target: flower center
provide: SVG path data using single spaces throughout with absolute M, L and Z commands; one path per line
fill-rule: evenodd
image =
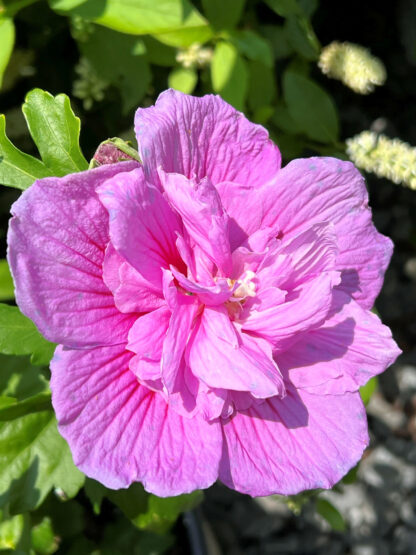
M 231 300 L 234 300 L 240 302 L 247 297 L 254 297 L 256 294 L 255 290 L 257 285 L 252 281 L 255 277 L 255 273 L 250 270 L 246 270 L 240 279 L 234 280 L 228 279 L 227 281 L 230 287 L 234 286 L 236 282 L 238 286 L 234 292 Z
M 250 270 L 246 270 L 238 280 L 228 279 L 226 280 L 230 288 L 234 287 L 236 283 L 238 286 L 234 291 L 232 296 L 225 304 L 226 307 L 229 314 L 232 319 L 237 319 L 241 312 L 244 303 L 247 297 L 256 297 L 256 286 L 253 280 L 255 277 L 255 273 Z

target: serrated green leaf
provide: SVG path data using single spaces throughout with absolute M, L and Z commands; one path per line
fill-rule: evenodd
M 229 42 L 221 41 L 216 46 L 213 57 L 211 67 L 211 74 L 213 90 L 221 95 L 223 99 L 230 103 L 238 110 L 243 110 L 247 93 L 248 85 L 248 73 L 245 62 L 241 57 L 236 47 Z
M 240 31 L 235 31 L 230 33 L 230 37 L 241 53 L 245 55 L 250 60 L 259 62 L 271 68 L 273 65 L 273 52 L 270 43 L 256 33 L 250 30 L 244 30 Z
M 235 27 L 238 23 L 242 14 L 246 0 L 202 0 L 203 9 L 209 21 L 215 30 L 231 29 Z
M 290 71 L 286 71 L 283 78 L 283 86 L 284 98 L 290 115 L 301 130 L 309 137 L 315 140 L 325 143 L 333 143 L 337 141 L 339 128 L 338 115 L 332 98 L 318 85 L 313 81 L 299 74 Z
M 83 18 L 123 33 L 138 35 L 148 34 L 155 35 L 161 35 L 161 41 L 174 46 L 188 46 L 196 41 L 202 42 L 213 35 L 207 22 L 188 0 L 126 0 L 71 0 L 49 0 L 51 7 L 59 13 L 66 15 L 77 15 Z
M 14 285 L 12 277 L 9 268 L 7 260 L 3 259 L 4 260 L 0 260 L 0 301 L 6 300 L 10 300 L 14 299 Z
M 170 73 L 168 77 L 168 83 L 169 87 L 177 90 L 182 92 L 186 94 L 191 94 L 193 91 L 197 83 L 198 77 L 197 73 L 194 69 L 178 67 L 173 69 Z
M 18 308 L 0 303 L 0 353 L 11 355 L 32 355 L 32 362 L 39 365 L 48 364 L 54 352 L 56 345 L 46 340 L 38 331 L 33 322 L 21 313 Z
M 27 94 L 22 108 L 30 133 L 38 149 L 44 164 L 52 171 L 54 176 L 60 176 L 88 169 L 88 164 L 81 152 L 79 145 L 80 121 L 72 111 L 69 99 L 66 95 L 60 94 L 54 97 L 49 93 L 40 89 L 34 89 Z
M 376 376 L 375 376 L 369 380 L 364 386 L 360 387 L 359 391 L 364 405 L 368 404 L 373 394 L 377 389 L 378 385 L 378 380 Z
M 327 500 L 322 498 L 318 498 L 316 502 L 316 507 L 317 511 L 330 525 L 333 530 L 340 532 L 344 532 L 346 529 L 346 524 L 343 517 L 337 509 Z
M 296 0 L 265 0 L 266 4 L 276 13 L 281 16 L 285 17 L 296 14 L 301 14 L 302 12 L 301 8 Z
M 117 86 L 121 94 L 124 114 L 137 106 L 145 94 L 150 83 L 151 75 L 145 55 L 146 47 L 142 40 L 136 37 L 122 34 L 105 28 L 95 27 L 94 31 L 89 35 L 88 39 L 79 45 L 81 51 L 91 64 L 99 77 Z
M 53 172 L 48 168 L 39 160 L 29 155 L 22 152 L 15 147 L 6 136 L 6 124 L 4 115 L 0 113 L 0 184 L 7 186 L 25 190 L 37 179 L 53 175 Z
M 15 39 L 15 29 L 14 24 L 12 19 L 8 17 L 4 17 L 0 16 L 0 88 L 1 88 L 3 76 L 5 70 L 8 64 L 10 57 L 12 53 Z
M 308 60 L 312 60 L 313 61 L 318 59 L 321 48 L 319 42 L 307 17 L 302 15 L 300 16 L 295 16 L 287 18 L 285 25 L 285 30 L 288 41 L 295 51 Z
M 44 411 L 26 415 L 9 422 L 0 423 L 0 507 L 8 505 L 11 514 L 21 513 L 32 510 L 40 505 L 52 488 L 61 488 L 65 493 L 67 497 L 74 497 L 84 482 L 84 475 L 74 466 L 68 446 L 58 432 L 56 421 L 53 411 Z

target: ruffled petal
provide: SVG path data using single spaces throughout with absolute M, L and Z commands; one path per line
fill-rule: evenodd
M 334 299 L 338 311 L 320 328 L 305 334 L 293 348 L 279 355 L 277 359 L 279 365 L 296 387 L 321 395 L 328 394 L 342 394 L 348 391 L 356 391 L 372 377 L 382 372 L 393 363 L 401 352 L 394 341 L 389 328 L 383 325 L 378 317 L 370 311 L 364 309 L 342 292 L 337 292 Z
M 170 407 L 160 395 L 140 385 L 128 367 L 132 355 L 121 346 L 84 350 L 68 350 L 58 347 L 51 365 L 52 377 L 51 383 L 53 403 L 58 421 L 59 431 L 68 442 L 76 465 L 86 474 L 112 489 L 127 488 L 132 482 L 141 481 L 147 491 L 162 497 L 179 495 L 210 486 L 217 478 L 222 442 L 220 426 L 216 423 L 208 423 L 197 415 L 189 419 L 182 417 Z
M 176 380 L 190 333 L 199 305 L 195 298 L 179 294 L 177 295 L 177 302 L 172 312 L 168 330 L 163 345 L 161 364 L 161 373 L 162 381 L 168 392 L 174 392 Z
M 241 324 L 243 329 L 256 334 L 271 342 L 275 349 L 284 350 L 291 344 L 298 341 L 301 333 L 320 327 L 327 317 L 332 305 L 333 287 L 339 283 L 338 272 L 326 272 L 321 275 L 307 282 L 287 295 L 285 301 L 275 306 L 266 296 L 263 302 L 251 308 L 248 315 Z M 281 291 L 270 288 L 263 292 L 272 295 L 272 299 L 281 299 Z
M 206 285 L 201 285 L 190 280 L 184 276 L 174 268 L 172 266 L 171 269 L 172 273 L 181 287 L 193 295 L 197 295 L 201 302 L 208 305 L 219 305 L 224 303 L 229 299 L 233 292 L 233 288 L 230 288 L 226 279 L 219 279 L 215 284 L 210 286 Z
M 187 361 L 192 372 L 209 387 L 251 392 L 254 397 L 262 398 L 284 394 L 283 380 L 278 368 L 273 360 L 271 349 L 265 342 L 259 341 L 243 333 L 239 333 L 230 321 L 226 309 L 221 307 L 205 307 L 198 326 L 195 329 L 187 350 Z
M 304 282 L 321 274 L 335 269 L 338 252 L 336 241 L 336 235 L 332 224 L 323 223 L 315 225 L 291 239 L 287 241 L 283 241 L 270 249 L 264 258 L 257 271 L 257 277 L 261 289 L 269 287 L 277 287 L 287 290 L 291 290 Z
M 220 470 L 220 479 L 229 487 L 253 496 L 262 496 L 274 494 L 292 495 L 304 490 L 319 488 L 330 488 L 342 478 L 360 459 L 368 443 L 366 413 L 358 393 L 347 393 L 342 396 L 329 396 L 311 395 L 303 391 L 296 392 L 291 386 L 285 397 L 271 399 L 237 414 L 223 425 L 224 449 Z
M 157 184 L 159 180 L 157 171 L 160 166 L 164 171 L 182 174 L 190 178 L 203 179 L 206 175 L 215 184 L 226 180 L 249 185 L 254 189 L 272 177 L 279 170 L 281 162 L 280 152 L 270 139 L 265 129 L 248 121 L 242 113 L 238 112 L 218 96 L 207 95 L 202 98 L 192 97 L 171 89 L 160 95 L 155 106 L 144 109 L 139 108 L 135 117 L 135 131 L 146 175 L 151 183 Z
M 368 196 L 364 180 L 352 163 L 330 158 L 321 157 L 294 160 L 279 172 L 274 181 L 274 188 L 271 200 L 277 209 L 268 211 L 262 225 L 275 226 L 280 228 L 284 236 L 291 237 L 318 222 L 332 222 L 335 227 L 339 251 L 336 267 L 342 274 L 343 279 L 340 288 L 350 294 L 365 308 L 371 308 L 382 285 L 384 273 L 392 255 L 392 241 L 378 233 L 372 222 L 371 211 L 368 206 Z
M 113 294 L 116 307 L 122 312 L 129 313 L 134 312 L 139 313 L 148 312 L 157 309 L 165 303 L 162 293 L 158 287 L 148 281 L 127 262 L 115 249 L 110 242 L 107 247 L 103 263 L 103 277 L 104 281 Z
M 52 177 L 36 181 L 18 200 L 13 206 L 8 236 L 8 257 L 16 287 L 16 298 L 21 311 L 34 321 L 41 332 L 48 340 L 74 347 L 79 347 L 112 344 L 125 340 L 131 320 L 131 316 L 121 314 L 115 307 L 113 298 L 102 277 L 102 267 L 106 245 L 109 241 L 108 230 L 108 215 L 95 194 L 95 189 L 104 181 L 116 175 L 121 179 L 137 166 L 137 162 L 123 162 L 58 178 Z
M 217 267 L 223 276 L 229 276 L 232 270 L 231 254 L 228 236 L 228 217 L 223 210 L 220 199 L 216 190 L 210 181 L 206 178 L 196 183 L 179 174 L 168 174 L 160 171 L 162 181 L 168 200 L 181 218 L 185 228 L 193 242 L 198 245 Z
M 115 248 L 143 277 L 155 287 L 162 289 L 162 268 L 167 268 L 171 263 L 183 269 L 183 265 L 176 248 L 177 233 L 182 229 L 179 221 L 160 192 L 154 187 L 146 182 L 141 167 L 130 172 L 115 176 L 107 181 L 97 189 L 100 200 L 109 212 L 110 220 L 110 239 Z

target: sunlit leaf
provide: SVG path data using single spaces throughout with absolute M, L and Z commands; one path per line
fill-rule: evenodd
M 161 36 L 160 40 L 174 46 L 188 46 L 196 41 L 202 42 L 212 35 L 207 22 L 188 0 L 105 0 L 49 0 L 51 7 L 63 15 L 76 15 L 123 33 L 138 35 L 148 34 Z
M 53 487 L 62 489 L 67 497 L 74 497 L 84 482 L 84 475 L 74 466 L 68 446 L 58 432 L 56 421 L 53 411 L 47 410 L 26 415 L 9 422 L 0 423 L 0 507 L 8 504 L 11 514 L 26 512 L 39 506 Z
M 6 300 L 10 300 L 14 298 L 14 285 L 7 261 L 8 260 L 2 259 L 4 260 L 0 260 L 0 301 Z
M 22 108 L 31 135 L 40 153 L 43 162 L 57 177 L 87 169 L 88 164 L 81 152 L 79 145 L 80 121 L 74 114 L 71 108 L 69 99 L 65 94 L 60 94 L 55 97 L 49 93 L 40 89 L 34 89 L 28 93 Z
M 0 304 L 0 353 L 11 355 L 32 355 L 32 362 L 35 364 L 48 364 L 52 356 L 56 346 L 43 338 L 32 321 L 22 314 L 17 307 Z
M 229 42 L 221 41 L 216 46 L 211 66 L 211 72 L 212 84 L 214 91 L 220 94 L 222 98 L 239 110 L 243 110 L 248 88 L 248 72 L 244 61 L 238 52 L 237 48 Z
M 23 190 L 28 188 L 37 179 L 53 175 L 52 171 L 46 167 L 44 163 L 33 157 L 22 152 L 14 146 L 6 136 L 6 129 L 5 116 L 0 113 L 0 184 L 16 188 Z
M 2 17 L 0 14 L 0 89 L 2 84 L 3 74 L 8 64 L 10 57 L 12 53 L 15 39 L 15 29 L 14 24 L 12 19 L 8 17 Z
M 172 88 L 187 94 L 191 94 L 195 88 L 198 78 L 196 71 L 194 69 L 178 67 L 172 70 L 168 77 L 168 85 Z
M 365 386 L 360 387 L 360 394 L 363 402 L 366 406 L 368 404 L 373 394 L 376 390 L 378 386 L 378 380 L 376 376 L 372 378 L 364 385 Z

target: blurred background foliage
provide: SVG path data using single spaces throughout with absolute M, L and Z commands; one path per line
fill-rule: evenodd
M 4 162 L 17 155 L 21 168 L 34 163 L 42 175 L 60 175 L 84 168 L 100 142 L 116 134 L 135 145 L 132 122 L 136 107 L 152 105 L 160 92 L 170 87 L 196 95 L 216 92 L 254 121 L 265 126 L 282 151 L 285 163 L 294 157 L 318 154 L 347 158 L 346 140 L 366 130 L 371 134 L 348 142 L 348 153 L 365 170 L 410 186 L 415 182 L 415 149 L 401 142 L 379 142 L 380 132 L 416 144 L 415 94 L 416 90 L 416 3 L 412 0 L 401 0 L 393 7 L 382 8 L 378 2 L 305 0 L 0 0 L 0 111 L 6 115 L 0 118 L 0 182 L 23 189 L 34 180 L 28 175 L 19 185 L 11 182 Z M 13 286 L 5 259 L 0 262 L 0 326 L 0 552 L 45 554 L 188 553 L 190 548 L 182 521 L 176 522 L 179 514 L 196 506 L 202 499 L 201 492 L 164 500 L 146 494 L 140 484 L 116 493 L 85 477 L 73 466 L 68 448 L 58 433 L 50 402 L 48 362 L 54 346 L 45 341 L 13 304 Z M 377 306 L 384 320 L 393 328 L 403 350 L 410 350 L 416 335 L 414 302 L 404 313 L 390 309 L 397 293 L 396 279 L 411 283 L 416 277 L 404 276 L 403 261 L 416 253 L 416 224 L 408 215 L 415 203 L 411 191 L 370 177 L 369 184 L 378 229 L 395 237 L 401 262 L 395 264 Z M 69 125 L 72 152 L 68 159 L 51 159 L 47 134 L 36 135 L 33 124 L 44 112 Z M 338 532 L 346 530 L 344 519 L 334 506 L 315 492 L 284 500 L 297 515 L 305 503 L 314 503 L 316 511 Z M 0 217 L 1 258 L 5 256 L 5 238 L 9 208 L 20 192 L 6 188 L 1 190 Z M 377 386 L 373 379 L 361 393 L 366 404 Z M 70 96 L 72 108 L 82 121 L 79 151 L 78 144 L 79 127 L 68 100 Z M 15 150 L 9 139 L 25 153 L 43 158 L 41 163 Z M 344 480 L 339 489 L 355 479 L 356 468 Z M 28 91 L 38 87 L 51 93 L 54 97 L 38 91 L 27 96 Z M 188 511 L 188 528 L 195 534 Z

